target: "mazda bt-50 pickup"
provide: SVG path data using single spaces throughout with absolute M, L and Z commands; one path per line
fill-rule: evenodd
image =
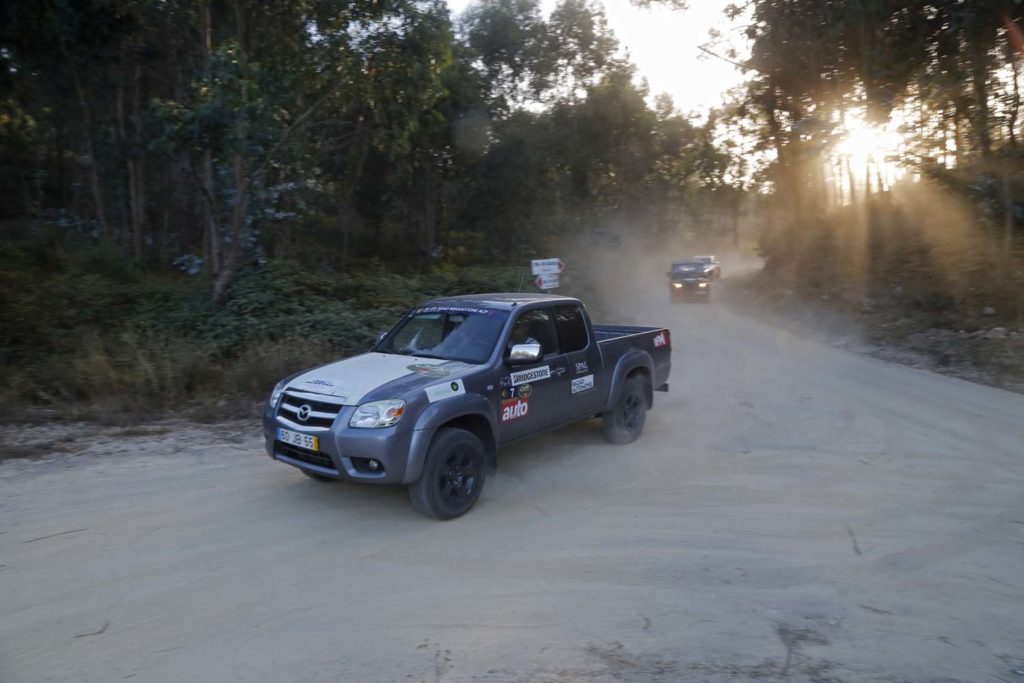
M 293 466 L 317 481 L 345 480 L 358 483 L 407 485 L 415 508 L 436 519 L 451 519 L 466 513 L 479 498 L 487 474 L 495 470 L 500 446 L 578 421 L 601 417 L 606 438 L 616 444 L 629 444 L 640 436 L 656 390 L 667 391 L 671 357 L 671 331 L 660 327 L 594 325 L 580 300 L 560 296 L 521 294 L 485 294 L 432 300 L 413 308 L 388 332 L 382 333 L 372 351 L 290 376 L 273 388 L 263 419 L 266 449 L 271 458 Z

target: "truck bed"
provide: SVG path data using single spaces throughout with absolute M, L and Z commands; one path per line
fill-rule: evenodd
M 593 327 L 594 334 L 599 343 L 632 335 L 642 334 L 661 331 L 662 328 L 657 327 L 614 325 L 601 325 L 595 324 Z
M 670 373 L 671 357 L 671 342 L 670 331 L 662 327 L 615 325 L 593 325 L 592 329 L 603 357 L 606 373 L 610 373 L 619 359 L 633 352 L 643 352 L 649 356 L 653 364 L 651 380 L 653 388 L 667 390 L 667 381 Z M 611 379 L 611 374 L 607 374 L 607 378 Z

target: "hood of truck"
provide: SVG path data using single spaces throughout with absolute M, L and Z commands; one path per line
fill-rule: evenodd
M 343 405 L 359 405 L 374 391 L 387 385 L 395 393 L 388 398 L 398 398 L 409 391 L 437 383 L 441 380 L 459 375 L 473 366 L 459 361 L 449 361 L 391 354 L 368 353 L 329 364 L 301 374 L 288 383 L 287 389 L 326 395 L 341 399 Z

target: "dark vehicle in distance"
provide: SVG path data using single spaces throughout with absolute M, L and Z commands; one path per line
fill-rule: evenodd
M 683 301 L 689 297 L 706 301 L 710 300 L 711 283 L 703 262 L 695 260 L 673 262 L 668 273 L 670 301 L 674 303 Z
M 717 257 L 713 255 L 707 255 L 703 256 L 697 256 L 693 257 L 694 260 L 699 261 L 704 264 L 704 272 L 708 275 L 710 279 L 719 279 L 721 276 L 721 265 Z
M 451 519 L 466 513 L 479 497 L 487 472 L 496 467 L 499 446 L 575 422 L 601 416 L 607 440 L 626 445 L 640 436 L 655 390 L 667 391 L 671 358 L 670 331 L 662 327 L 594 325 L 580 300 L 552 295 L 514 294 L 483 294 L 427 301 L 412 309 L 366 353 L 294 375 L 276 385 L 262 418 L 267 453 L 271 458 L 294 466 L 315 480 L 407 485 L 415 508 L 436 519 Z

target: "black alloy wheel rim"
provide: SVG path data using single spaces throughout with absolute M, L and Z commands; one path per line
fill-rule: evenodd
M 450 506 L 457 507 L 463 505 L 469 501 L 475 491 L 479 476 L 479 461 L 469 449 L 457 449 L 449 454 L 442 465 L 439 477 L 439 485 L 443 501 Z
M 627 395 L 624 405 L 624 422 L 626 429 L 630 432 L 635 432 L 639 427 L 642 414 L 641 403 L 641 398 L 639 394 L 635 392 Z

